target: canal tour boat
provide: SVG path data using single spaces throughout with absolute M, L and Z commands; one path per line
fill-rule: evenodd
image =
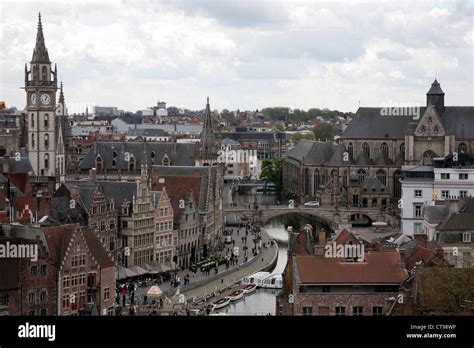
M 271 275 L 271 273 L 269 272 L 258 272 L 242 279 L 242 284 L 246 285 L 249 284 L 255 284 L 258 286 L 256 287 L 261 287 L 263 284 L 264 279 L 265 279 Z
M 244 293 L 245 294 L 249 294 L 255 291 L 257 287 L 257 285 L 255 284 L 249 284 L 245 286 L 242 289 Z
M 234 302 L 240 299 L 244 296 L 244 290 L 240 289 L 231 293 L 228 297 L 229 297 L 231 302 Z
M 214 302 L 215 309 L 219 309 L 224 307 L 230 304 L 231 298 L 229 297 L 225 297 L 218 300 L 219 301 Z
M 282 289 L 283 287 L 283 279 L 282 274 L 275 274 L 273 275 L 268 276 L 270 277 L 265 278 L 261 287 L 263 288 L 278 289 Z

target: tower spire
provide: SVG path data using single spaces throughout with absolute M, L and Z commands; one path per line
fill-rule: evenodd
M 58 100 L 60 104 L 64 107 L 65 105 L 65 100 L 63 90 L 63 83 L 61 80 L 60 87 L 60 91 L 59 100 Z
M 37 31 L 36 44 L 34 49 L 31 63 L 46 63 L 48 64 L 52 62 L 50 62 L 48 52 L 45 45 L 41 17 L 41 13 L 39 13 L 38 18 L 38 26 Z

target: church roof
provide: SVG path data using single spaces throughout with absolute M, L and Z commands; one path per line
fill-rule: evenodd
M 333 155 L 336 149 L 339 145 L 335 144 L 331 142 L 317 142 L 305 140 L 300 140 L 297 144 L 295 148 L 291 150 L 288 154 L 288 158 L 297 160 L 302 162 L 308 165 L 320 165 L 325 163 L 329 161 Z M 335 158 L 334 161 L 338 161 Z
M 445 94 L 441 88 L 441 87 L 438 81 L 435 79 L 431 86 L 430 90 L 426 93 L 428 94 L 443 95 Z
M 31 63 L 50 63 L 48 52 L 46 47 L 45 44 L 41 19 L 41 14 L 39 14 L 38 19 L 38 27 L 37 31 L 36 44 L 33 53 Z
M 128 170 L 128 164 L 125 160 L 125 153 L 128 153 L 134 157 L 135 161 L 135 168 L 138 170 L 142 165 L 150 164 L 151 160 L 156 164 L 161 164 L 165 154 L 169 159 L 172 165 L 194 166 L 195 162 L 194 153 L 195 145 L 186 143 L 172 143 L 164 142 L 160 143 L 152 142 L 97 142 L 91 149 L 80 163 L 79 168 L 82 170 L 88 170 L 96 167 L 95 161 L 98 154 L 101 156 L 104 169 L 113 171 L 119 169 L 123 171 Z M 113 166 L 113 160 L 115 160 L 115 166 Z M 154 158 L 151 156 L 154 152 Z

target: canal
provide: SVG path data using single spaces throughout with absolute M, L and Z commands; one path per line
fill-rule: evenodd
M 271 274 L 282 273 L 286 267 L 288 255 L 288 243 L 289 235 L 287 231 L 287 226 L 293 226 L 295 231 L 298 231 L 301 226 L 308 223 L 315 227 L 317 231 L 323 226 L 320 222 L 316 221 L 309 215 L 297 214 L 294 213 L 276 217 L 268 222 L 264 228 L 268 235 L 275 240 L 278 244 L 279 251 L 277 263 Z M 276 303 L 276 297 L 281 290 L 279 289 L 257 289 L 254 293 L 243 297 L 244 298 L 230 305 L 217 312 L 222 314 L 233 315 L 275 315 Z

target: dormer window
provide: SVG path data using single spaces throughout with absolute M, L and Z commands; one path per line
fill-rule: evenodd
M 165 155 L 162 160 L 162 165 L 164 166 L 168 166 L 170 165 L 170 161 L 167 155 Z
M 97 172 L 102 171 L 103 167 L 103 161 L 100 155 L 99 154 L 96 158 L 95 165 L 96 163 L 96 170 L 99 171 Z

